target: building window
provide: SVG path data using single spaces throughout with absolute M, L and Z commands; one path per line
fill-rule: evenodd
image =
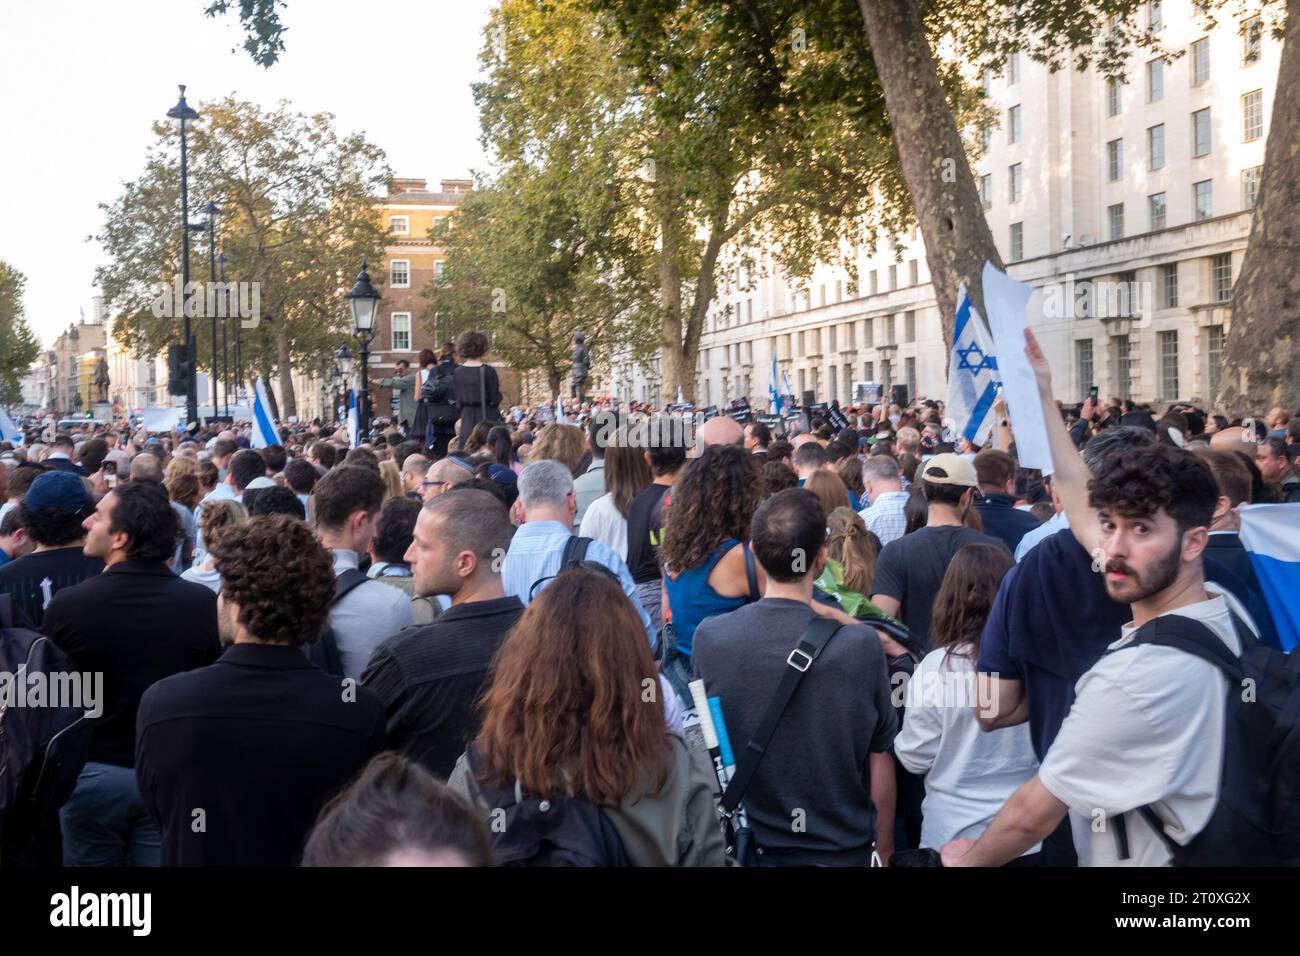
M 391 347 L 393 351 L 409 351 L 411 343 L 411 312 L 393 312 L 390 317 L 391 339 L 392 343 Z
M 1022 164 L 1018 163 L 1009 166 L 1009 201 L 1013 203 L 1019 202 L 1021 198 Z
M 1175 308 L 1179 305 L 1178 286 L 1178 263 L 1170 263 L 1161 265 L 1161 274 L 1162 308 Z
M 1230 253 L 1217 254 L 1211 258 L 1211 281 L 1212 301 L 1216 303 L 1222 303 L 1230 301 L 1232 296 L 1232 266 Z
M 909 311 L 904 314 L 905 337 L 904 342 L 915 342 L 916 338 L 916 319 L 914 311 Z
M 1262 166 L 1242 170 L 1243 201 L 1245 208 L 1251 208 L 1257 204 L 1259 196 L 1259 190 L 1262 174 Z
M 1011 53 L 1008 63 L 1008 78 L 1009 85 L 1017 85 L 1020 81 L 1021 74 L 1020 67 L 1020 58 L 1019 53 Z
M 1118 395 L 1121 399 L 1128 399 L 1131 394 L 1131 348 L 1129 335 L 1118 335 L 1113 337 L 1113 350 L 1115 358 L 1116 388 Z
M 1192 156 L 1199 157 L 1207 155 L 1211 148 L 1211 137 L 1210 108 L 1194 111 L 1192 115 L 1192 129 L 1193 133 Z
M 897 265 L 892 263 L 889 267 L 889 286 L 891 291 L 898 289 Z
M 1163 99 L 1164 83 L 1164 59 L 1155 59 L 1148 62 L 1146 66 L 1147 80 L 1147 103 L 1155 103 Z
M 1148 196 L 1149 212 L 1149 229 L 1153 231 L 1165 228 L 1166 224 L 1166 194 L 1162 192 Z
M 1179 394 L 1178 355 L 1178 330 L 1159 332 L 1160 378 L 1161 398 L 1167 401 L 1177 398 Z
M 992 131 L 990 127 L 985 127 L 981 132 L 981 149 L 986 154 L 991 147 L 991 139 Z
M 1164 28 L 1162 5 L 1161 0 L 1152 0 L 1148 5 L 1148 20 L 1151 31 L 1156 32 Z
M 891 314 L 884 317 L 886 336 L 886 344 L 893 345 L 897 343 L 897 330 L 896 315 Z
M 908 265 L 909 269 L 909 285 L 914 286 L 919 284 L 919 264 L 918 260 L 911 260 Z
M 1128 318 L 1137 317 L 1140 313 L 1140 302 L 1137 297 L 1137 273 L 1133 269 L 1119 273 L 1117 278 L 1118 292 L 1118 316 Z
M 1119 115 L 1121 111 L 1122 101 L 1121 95 L 1122 89 L 1122 80 L 1117 77 L 1111 77 L 1106 79 L 1106 91 L 1107 117 L 1113 117 Z
M 991 95 L 993 74 L 993 69 L 985 66 L 982 77 L 983 91 L 986 96 Z
M 434 273 L 435 277 L 440 279 L 444 276 L 446 264 L 444 260 L 440 260 L 434 263 Z
M 1245 142 L 1250 142 L 1261 138 L 1263 130 L 1263 118 L 1262 89 L 1247 93 L 1242 97 L 1243 111 L 1243 129 Z
M 389 222 L 389 231 L 391 235 L 405 235 L 409 234 L 409 216 L 391 216 Z
M 1163 168 L 1165 164 L 1165 130 L 1164 125 L 1160 124 L 1147 129 L 1148 168 L 1153 171 Z
M 1210 64 L 1208 38 L 1203 38 L 1191 44 L 1192 60 L 1191 75 L 1192 79 L 1191 86 L 1196 87 L 1202 85 L 1209 80 L 1210 72 Z
M 1243 22 L 1241 28 L 1241 33 L 1243 44 L 1242 60 L 1243 66 L 1250 66 L 1260 61 L 1262 53 L 1262 45 L 1263 31 L 1261 18 L 1257 16 L 1248 19 Z
M 1207 368 L 1209 384 L 1208 392 L 1211 397 L 1217 394 L 1221 375 L 1225 340 L 1223 325 L 1214 325 L 1206 327 L 1206 342 Z
M 1008 109 L 1008 142 L 1012 144 L 1019 142 L 1021 133 L 1021 106 L 1015 105 Z
M 1076 369 L 1078 385 L 1078 394 L 1087 394 L 1092 387 L 1096 384 L 1094 380 L 1093 341 L 1089 339 L 1076 340 Z
M 1022 260 L 1024 255 L 1023 244 L 1023 222 L 1011 223 L 1010 230 L 1010 260 L 1013 262 L 1018 262 Z
M 868 318 L 863 322 L 864 336 L 864 348 L 870 348 L 874 347 L 874 337 L 875 318 Z
M 907 386 L 909 398 L 914 398 L 916 394 L 916 361 L 915 357 L 907 357 L 905 360 L 905 381 Z
M 1124 232 L 1124 206 L 1122 202 L 1108 207 L 1108 215 L 1109 237 L 1112 240 L 1123 238 Z
M 870 382 L 874 380 L 874 363 L 869 361 L 863 363 L 863 369 L 864 381 Z
M 390 264 L 390 272 L 389 283 L 391 288 L 409 288 L 410 284 L 410 269 L 408 260 L 393 260 Z
M 1120 180 L 1123 175 L 1123 159 L 1122 138 L 1107 142 L 1108 180 L 1112 182 Z
M 833 352 L 837 351 L 837 327 L 832 325 L 826 328 L 827 342 L 827 352 Z
M 1210 218 L 1213 214 L 1212 189 L 1212 180 L 1198 182 L 1193 185 L 1194 195 L 1194 220 L 1198 221 Z
M 981 177 L 980 188 L 982 203 L 985 210 L 991 209 L 992 205 L 992 178 L 991 174 L 986 174 Z

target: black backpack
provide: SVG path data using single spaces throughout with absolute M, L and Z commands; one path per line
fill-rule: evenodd
M 468 765 L 491 812 L 488 819 L 493 859 L 497 866 L 524 867 L 617 867 L 630 866 L 621 838 L 602 810 L 583 797 L 556 795 L 545 801 L 523 793 L 516 780 L 506 787 L 496 787 L 483 782 L 484 764 L 474 745 L 467 749 Z
M 335 635 L 327 617 L 318 640 L 306 648 L 307 657 L 311 662 L 330 675 L 342 678 L 344 674 L 343 664 Z M 357 587 L 369 580 L 368 576 L 358 569 L 349 568 L 337 576 L 335 590 L 330 602 L 331 609 L 345 596 Z
M 622 583 L 614 572 L 604 565 L 594 561 L 588 562 L 586 558 L 587 551 L 593 539 L 574 535 L 567 540 L 561 556 L 561 563 L 555 574 L 545 576 L 533 582 L 529 591 L 529 601 L 533 598 L 541 585 L 568 570 L 584 567 L 598 569 L 611 576 L 621 587 Z
M 421 398 L 428 404 L 429 420 L 434 425 L 448 425 L 454 423 L 459 416 L 459 409 L 455 398 L 452 378 L 456 367 L 453 363 L 439 363 L 431 372 L 421 389 Z
M 59 810 L 71 795 L 88 756 L 94 724 L 79 707 L 30 706 L 7 695 L 19 693 L 15 683 L 30 674 L 71 674 L 74 670 L 68 655 L 48 638 L 32 630 L 14 627 L 11 596 L 0 594 L 0 671 L 15 678 L 6 688 L 0 690 L 0 866 L 57 865 L 58 861 L 42 861 L 39 857 L 38 836 L 53 825 Z
M 1228 679 L 1226 726 L 1218 801 L 1208 822 L 1185 846 L 1172 841 L 1150 804 L 1137 809 L 1141 816 L 1152 827 L 1171 853 L 1173 866 L 1300 866 L 1300 655 L 1284 653 L 1260 644 L 1234 614 L 1234 624 L 1243 649 L 1239 658 L 1206 626 L 1186 616 L 1165 614 L 1142 626 L 1131 643 L 1108 653 L 1116 653 L 1141 644 L 1164 645 L 1198 657 L 1216 666 Z M 1126 828 L 1122 816 L 1115 820 L 1121 860 L 1128 857 Z

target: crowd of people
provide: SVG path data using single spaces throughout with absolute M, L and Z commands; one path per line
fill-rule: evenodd
M 471 332 L 379 383 L 399 392 L 397 418 L 350 448 L 344 431 L 319 422 L 282 426 L 280 443 L 254 449 L 247 427 L 202 427 L 151 435 L 120 424 L 0 444 L 0 665 L 101 689 L 93 702 L 48 701 L 38 715 L 1 707 L 0 865 L 415 865 L 1166 865 L 1222 836 L 1222 765 L 1234 765 L 1230 683 L 1220 666 L 1165 639 L 1190 629 L 1236 659 L 1254 648 L 1280 648 L 1277 616 L 1296 613 L 1269 598 L 1239 537 L 1241 507 L 1255 503 L 1300 504 L 1300 420 L 1277 408 L 1258 419 L 1230 420 L 1187 405 L 1156 411 L 1118 400 L 1061 407 L 1032 335 L 1026 349 L 1036 370 L 1054 469 L 1028 470 L 1017 461 L 1015 424 L 1000 399 L 986 446 L 955 436 L 939 401 L 832 407 L 789 427 L 604 401 L 505 408 L 482 334 Z

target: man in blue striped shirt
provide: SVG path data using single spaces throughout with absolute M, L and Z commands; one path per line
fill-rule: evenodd
M 526 607 L 536 591 L 545 586 L 545 581 L 559 572 L 566 543 L 574 535 L 573 526 L 576 504 L 574 482 L 568 468 L 558 461 L 544 460 L 527 465 L 518 478 L 519 497 L 513 509 L 518 526 L 502 565 L 502 580 L 506 595 L 517 597 Z M 602 542 L 591 540 L 584 559 L 603 565 L 615 574 L 645 627 L 651 646 L 656 644 L 657 638 L 650 620 L 637 596 L 631 574 L 622 558 Z

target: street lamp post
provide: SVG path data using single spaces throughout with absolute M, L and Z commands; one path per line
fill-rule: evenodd
M 222 370 L 224 415 L 229 416 L 230 412 L 229 394 L 230 386 L 230 375 L 229 356 L 227 344 L 227 327 L 231 319 L 229 315 L 222 320 L 221 330 L 222 344 Z M 223 251 L 217 258 L 221 286 L 224 293 L 225 283 L 225 266 L 228 260 Z
M 342 421 L 345 414 L 342 409 L 347 396 L 351 374 L 352 358 L 351 351 L 346 343 L 341 346 L 336 355 L 338 362 L 336 369 L 338 373 L 338 387 L 339 399 L 336 405 L 336 421 Z
M 182 304 L 184 349 L 186 360 L 186 422 L 197 422 L 197 382 L 194 344 L 191 329 L 189 312 L 186 307 L 189 290 L 189 238 L 190 224 L 188 220 L 187 157 L 186 123 L 198 118 L 199 114 L 187 104 L 184 93 L 186 88 L 183 84 L 179 86 L 180 96 L 178 102 L 166 115 L 179 123 L 181 147 L 181 217 L 182 249 Z
M 210 320 L 212 367 L 212 407 L 214 416 L 218 415 L 218 394 L 219 372 L 217 346 L 217 312 L 227 310 L 219 307 L 211 310 Z M 215 249 L 216 241 L 216 216 L 220 210 L 216 203 L 210 200 L 201 210 L 207 215 L 206 231 L 209 235 L 210 286 L 214 286 L 217 278 Z M 227 299 L 222 288 L 219 302 L 225 303 Z
M 369 347 L 374 337 L 374 319 L 380 297 L 372 284 L 363 258 L 360 272 L 353 288 L 347 295 L 351 309 L 354 326 L 360 346 L 360 387 L 358 417 L 358 442 L 368 436 L 369 422 L 369 384 L 368 373 Z

